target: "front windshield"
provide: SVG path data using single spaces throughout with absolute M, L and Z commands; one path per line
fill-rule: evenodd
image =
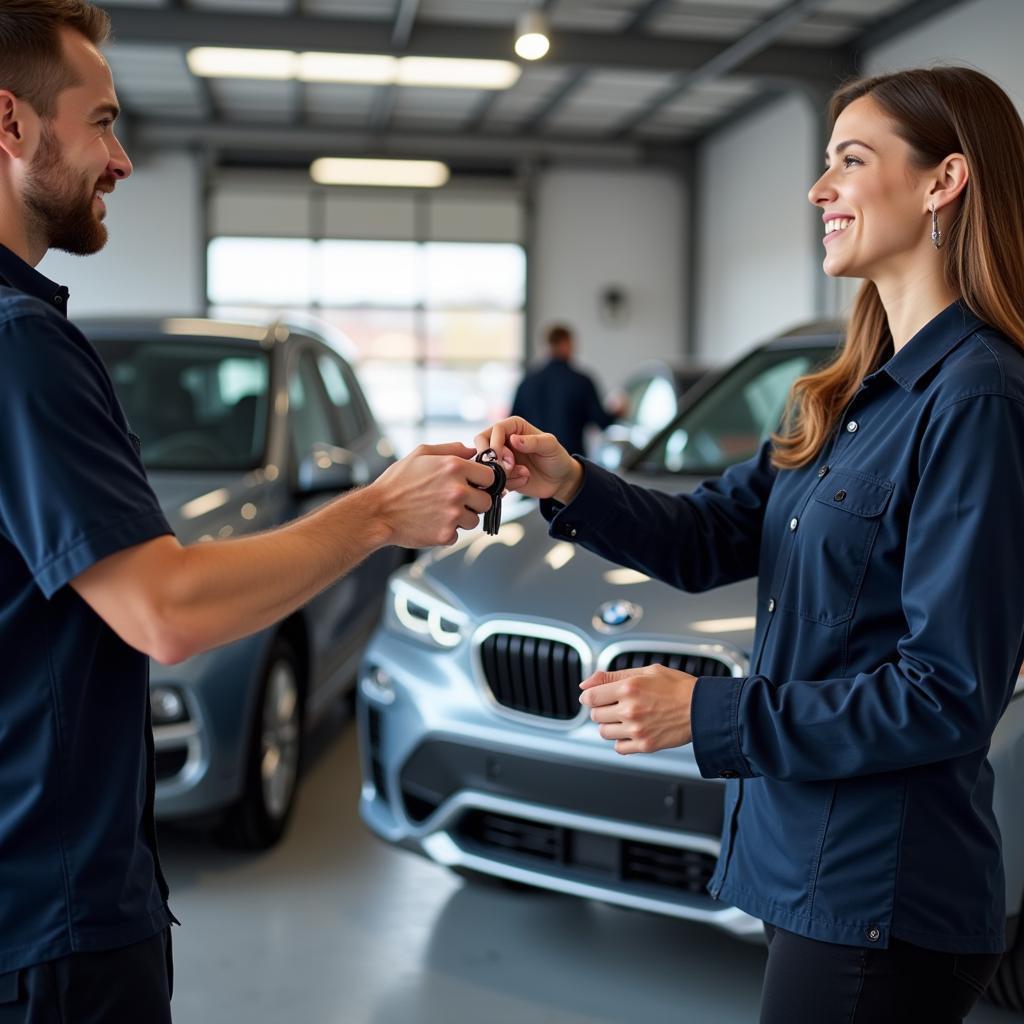
M 133 340 L 92 338 L 108 369 L 131 429 L 142 439 L 142 458 L 147 469 L 172 470 L 245 470 L 261 464 L 266 438 L 269 378 L 269 355 L 254 345 L 203 339 Z
M 751 458 L 765 439 L 778 429 L 791 386 L 798 377 L 821 365 L 832 356 L 834 349 L 825 346 L 796 350 L 765 350 L 756 353 L 725 374 L 712 389 L 680 416 L 641 457 L 634 468 L 642 472 L 658 474 L 716 475 L 735 463 Z

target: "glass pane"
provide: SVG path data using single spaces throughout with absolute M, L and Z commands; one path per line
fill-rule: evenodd
M 426 358 L 430 361 L 448 362 L 464 360 L 478 363 L 485 361 L 506 361 L 521 365 L 524 349 L 524 318 L 522 313 L 489 311 L 429 312 L 426 317 Z
M 719 472 L 728 466 L 753 456 L 762 442 L 779 427 L 790 389 L 795 380 L 829 358 L 832 350 L 809 349 L 796 354 L 791 351 L 763 352 L 740 364 L 676 421 L 675 427 L 652 449 L 643 462 L 645 468 L 660 472 L 701 474 Z
M 359 410 L 343 371 L 341 363 L 336 359 L 322 354 L 317 361 L 329 397 L 335 408 L 342 432 L 342 444 L 349 444 L 361 435 L 365 427 L 359 414 Z
M 358 353 L 360 360 L 371 359 L 377 360 L 414 361 L 418 358 L 420 346 L 416 335 L 416 315 L 410 310 L 356 309 L 325 309 L 317 311 L 317 315 L 344 333 Z
M 297 371 L 293 371 L 289 379 L 289 417 L 291 425 L 295 456 L 300 461 L 310 455 L 317 444 L 338 444 L 338 439 L 328 417 L 320 387 L 320 380 L 315 360 L 311 352 L 303 352 Z
M 194 342 L 176 338 L 173 342 L 115 340 L 92 338 L 107 366 L 132 429 L 143 439 L 142 458 L 149 469 L 247 469 L 259 464 L 264 450 L 268 413 L 269 359 L 257 346 L 233 345 L 211 339 Z
M 525 252 L 520 245 L 506 244 L 429 243 L 424 246 L 426 285 L 425 303 L 429 307 L 479 307 L 520 311 L 525 304 L 526 272 Z
M 422 301 L 422 248 L 413 242 L 324 241 L 317 244 L 318 276 L 317 301 L 324 305 L 343 305 L 412 308 Z
M 425 412 L 427 420 L 444 420 L 461 426 L 457 436 L 463 439 L 477 429 L 508 414 L 516 385 L 521 375 L 518 365 L 493 361 L 472 366 L 464 363 L 428 366 L 425 371 Z
M 208 297 L 211 304 L 224 305 L 257 304 L 274 308 L 282 306 L 307 306 L 313 302 L 313 242 L 303 239 L 215 238 L 208 246 Z

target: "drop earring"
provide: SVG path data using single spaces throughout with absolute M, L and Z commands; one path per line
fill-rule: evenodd
M 933 243 L 936 249 L 942 248 L 942 233 L 938 225 L 937 213 L 934 206 L 930 206 L 932 220 L 931 237 Z

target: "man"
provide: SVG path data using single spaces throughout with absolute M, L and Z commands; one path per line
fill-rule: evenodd
M 574 338 L 570 329 L 563 325 L 555 325 L 548 330 L 547 341 L 550 357 L 543 365 L 527 374 L 516 391 L 511 415 L 521 418 L 554 435 L 568 452 L 584 454 L 584 429 L 590 424 L 604 430 L 625 412 L 621 407 L 612 414 L 603 407 L 592 378 L 571 365 L 574 349 Z
M 83 0 L 2 0 L 0 24 L 0 1022 L 163 1023 L 170 1021 L 170 912 L 155 843 L 147 655 L 168 664 L 258 630 L 284 617 L 383 545 L 421 546 L 450 543 L 488 508 L 492 470 L 468 460 L 473 451 L 457 444 L 419 448 L 373 483 L 291 524 L 259 536 L 183 548 L 173 536 L 150 488 L 107 375 L 96 353 L 65 317 L 68 292 L 33 269 L 51 247 L 82 255 L 98 251 L 106 241 L 105 199 L 133 170 L 112 129 L 119 109 L 108 66 L 98 50 L 109 29 L 107 15 Z

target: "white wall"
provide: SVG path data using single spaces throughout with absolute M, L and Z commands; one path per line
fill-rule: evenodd
M 200 313 L 205 307 L 199 267 L 203 244 L 201 177 L 197 159 L 188 153 L 166 153 L 140 160 L 130 178 L 120 183 L 108 202 L 109 242 L 99 254 L 83 258 L 52 251 L 38 267 L 42 273 L 70 288 L 70 317 L 103 314 L 127 314 Z
M 530 343 L 533 354 L 543 351 L 543 328 L 554 321 L 566 321 L 578 331 L 579 362 L 595 370 L 605 390 L 621 383 L 632 368 L 644 359 L 659 358 L 680 361 L 685 327 L 684 282 L 684 188 L 680 175 L 660 170 L 599 170 L 552 169 L 541 174 L 536 187 L 531 276 L 536 329 Z M 608 284 L 624 288 L 629 297 L 629 310 L 622 323 L 608 323 L 601 315 L 599 293 Z
M 699 251 L 697 262 L 697 352 L 702 363 L 721 364 L 761 340 L 814 315 L 814 267 L 821 254 L 814 237 L 815 214 L 806 197 L 812 181 L 817 140 L 816 116 L 805 96 L 787 96 L 701 145 L 698 155 Z

